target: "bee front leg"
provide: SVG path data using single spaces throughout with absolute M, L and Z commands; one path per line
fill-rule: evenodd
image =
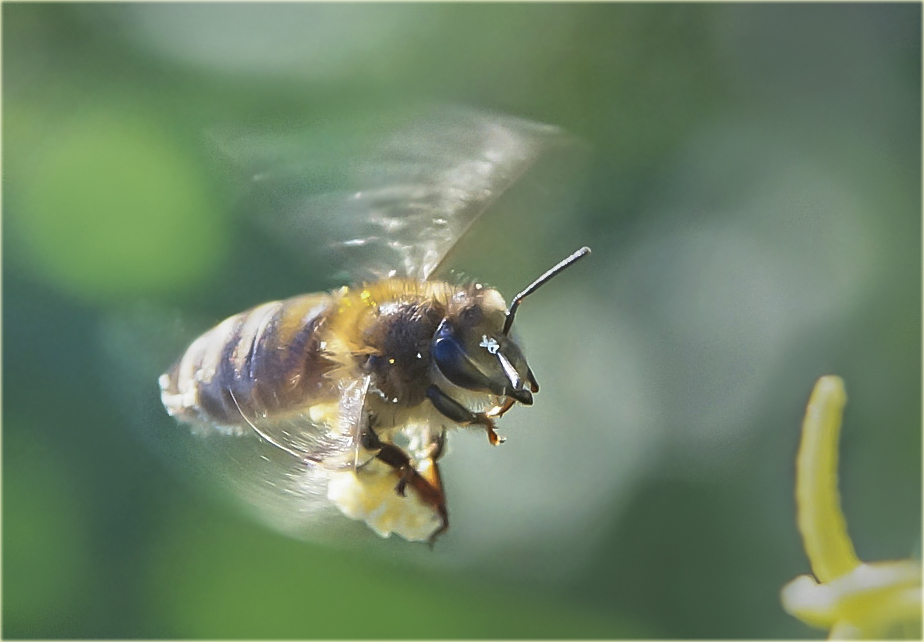
M 504 442 L 505 438 L 499 436 L 496 432 L 493 418 L 484 412 L 475 413 L 447 395 L 435 385 L 430 385 L 427 390 L 427 396 L 436 409 L 442 414 L 454 422 L 461 425 L 481 425 L 485 427 L 490 443 L 495 446 Z

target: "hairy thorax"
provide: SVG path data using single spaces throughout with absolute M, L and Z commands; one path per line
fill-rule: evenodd
M 381 398 L 383 402 L 410 407 L 423 403 L 430 380 L 430 344 L 437 327 L 445 315 L 454 288 L 443 282 L 420 282 L 403 279 L 388 279 L 374 284 L 343 292 L 330 333 L 348 341 L 349 361 L 363 373 L 371 376 L 371 394 Z

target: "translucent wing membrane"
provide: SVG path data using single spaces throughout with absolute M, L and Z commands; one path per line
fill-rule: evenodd
M 359 437 L 364 419 L 364 402 L 369 385 L 368 376 L 360 379 L 350 380 L 340 387 L 340 398 L 328 403 L 318 403 L 296 412 L 279 415 L 264 411 L 254 416 L 247 416 L 243 410 L 241 416 L 245 423 L 243 433 L 250 431 L 267 443 L 288 454 L 297 461 L 312 467 L 321 466 L 329 471 L 353 469 L 369 459 L 360 452 Z M 205 431 L 215 428 L 207 424 L 201 424 L 199 429 Z
M 337 366 L 323 356 L 323 348 L 315 330 L 322 323 L 332 302 L 327 294 L 312 294 L 264 304 L 230 317 L 196 339 L 177 362 L 160 379 L 163 402 L 168 413 L 191 426 L 194 432 L 204 435 L 215 432 L 233 436 L 253 434 L 302 461 L 342 467 L 344 459 L 351 461 L 358 442 L 363 399 L 368 385 L 346 372 L 331 378 L 331 369 Z
M 440 267 L 444 257 L 469 226 L 535 162 L 551 143 L 565 139 L 557 128 L 519 119 L 453 107 L 386 132 L 366 151 L 358 151 L 340 175 L 316 171 L 324 164 L 310 138 L 280 131 L 242 135 L 213 134 L 218 149 L 251 178 L 253 188 L 245 209 L 264 228 L 298 253 L 317 251 L 319 245 L 327 245 L 332 271 L 355 282 L 395 276 L 425 280 Z
M 288 453 L 256 437 L 230 439 L 226 437 L 214 436 L 197 439 L 187 445 L 191 455 L 209 476 L 208 483 L 218 483 L 221 491 L 231 495 L 245 511 L 261 522 L 280 532 L 297 537 L 323 539 L 330 535 L 330 530 L 343 525 L 338 513 L 327 500 L 327 487 L 330 471 L 326 467 L 301 461 Z M 174 429 L 183 430 L 182 426 L 174 425 Z
M 342 395 L 332 414 L 341 424 L 331 432 L 348 433 L 334 450 L 329 436 L 321 437 L 319 431 L 331 429 L 326 423 L 313 421 L 309 415 L 257 420 L 254 424 L 285 447 L 258 436 L 256 431 L 236 425 L 234 430 L 204 423 L 191 426 L 179 424 L 164 411 L 156 381 L 170 364 L 171 356 L 180 354 L 199 325 L 184 321 L 182 316 L 149 304 L 110 315 L 100 327 L 101 351 L 109 366 L 106 371 L 117 374 L 105 386 L 133 429 L 149 449 L 173 467 L 177 473 L 234 501 L 264 524 L 289 535 L 321 541 L 336 541 L 340 532 L 364 533 L 363 526 L 344 519 L 326 498 L 330 474 L 356 466 L 358 454 L 351 430 L 358 424 L 367 382 L 360 380 Z M 320 463 L 306 459 L 307 454 L 325 452 L 325 461 Z M 323 440 L 326 451 L 312 441 L 313 435 Z M 315 416 L 325 422 L 330 418 Z
M 203 422 L 189 423 L 193 434 L 205 436 L 212 432 L 238 437 L 256 436 L 289 455 L 297 461 L 307 464 L 318 464 L 331 470 L 353 467 L 357 460 L 358 432 L 361 416 L 361 389 L 356 381 L 344 391 L 341 403 L 319 404 L 296 411 L 278 414 L 262 410 L 254 414 L 252 409 L 239 408 L 241 423 L 225 426 Z

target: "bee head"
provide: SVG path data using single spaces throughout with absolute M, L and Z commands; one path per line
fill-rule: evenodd
M 538 392 L 539 386 L 519 346 L 509 334 L 516 311 L 523 299 L 564 269 L 591 252 L 586 246 L 542 275 L 514 298 L 508 311 L 500 292 L 477 284 L 458 292 L 452 299 L 445 317 L 437 329 L 431 345 L 431 356 L 440 372 L 452 383 L 462 388 L 511 398 L 526 405 L 532 404 L 532 394 Z

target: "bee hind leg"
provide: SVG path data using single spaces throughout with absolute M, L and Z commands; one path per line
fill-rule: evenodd
M 413 488 L 424 503 L 432 507 L 437 513 L 441 521 L 439 529 L 432 534 L 430 538 L 431 545 L 437 536 L 448 528 L 448 515 L 445 504 L 445 498 L 440 480 L 438 468 L 434 456 L 431 474 L 434 478 L 432 482 L 425 478 L 414 468 L 408 455 L 399 447 L 393 444 L 381 441 L 370 427 L 363 431 L 361 438 L 363 447 L 376 451 L 375 457 L 395 470 L 399 477 L 395 490 L 400 496 L 405 496 L 407 486 Z M 443 446 L 443 436 L 442 433 L 437 447 L 439 453 Z

